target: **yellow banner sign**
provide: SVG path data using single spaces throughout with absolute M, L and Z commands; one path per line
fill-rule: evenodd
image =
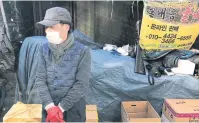
M 199 12 L 198 5 L 195 1 L 194 3 L 188 2 L 145 2 L 145 8 L 144 6 L 143 16 L 140 35 L 140 45 L 142 49 L 159 51 L 177 49 L 184 49 L 188 50 L 192 46 L 196 39 L 199 33 Z

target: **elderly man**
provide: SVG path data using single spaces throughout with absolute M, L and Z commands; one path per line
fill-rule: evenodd
M 39 58 L 38 63 L 37 75 L 35 83 L 36 83 L 37 91 L 44 108 L 45 108 L 44 112 L 47 116 L 43 115 L 46 117 L 46 122 L 65 122 L 63 121 L 72 122 L 85 122 L 85 108 L 86 104 L 85 97 L 85 93 L 88 88 L 89 79 L 91 63 L 91 59 L 90 52 L 89 48 L 75 41 L 74 40 L 73 33 L 71 33 L 71 29 L 72 19 L 68 10 L 64 8 L 58 7 L 54 7 L 47 10 L 43 21 L 36 23 L 37 27 L 41 26 L 45 26 L 46 38 L 48 39 L 48 43 L 44 44 L 40 49 L 40 54 Z

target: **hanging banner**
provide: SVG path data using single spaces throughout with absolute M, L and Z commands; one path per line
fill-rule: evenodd
M 199 33 L 199 11 L 197 2 L 148 2 L 146 1 L 145 3 L 141 28 L 140 37 L 140 47 L 145 50 L 150 51 L 160 51 L 176 49 L 184 49 L 188 50 L 192 46 L 196 39 Z

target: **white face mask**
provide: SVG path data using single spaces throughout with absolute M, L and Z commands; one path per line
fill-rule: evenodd
M 50 43 L 55 44 L 60 44 L 64 41 L 60 38 L 59 33 L 60 32 L 47 32 L 46 35 L 46 37 Z

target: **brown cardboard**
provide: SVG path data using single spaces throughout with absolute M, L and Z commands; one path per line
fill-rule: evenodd
M 98 118 L 97 107 L 96 105 L 86 105 L 86 122 L 98 122 Z
M 5 123 L 10 122 L 41 122 L 42 118 L 42 105 L 40 104 L 24 104 L 20 102 L 19 102 L 15 104 L 11 107 L 11 108 L 6 114 L 3 118 L 3 122 Z
M 146 112 L 142 112 L 140 113 L 129 113 L 128 116 L 132 118 L 147 118 L 147 113 Z
M 161 122 L 161 119 L 157 113 L 148 101 L 125 101 L 127 102 L 122 102 L 121 108 L 121 112 L 122 122 Z
M 165 99 L 163 106 L 163 110 L 162 111 L 166 118 L 171 122 L 198 122 L 199 120 L 199 99 Z

